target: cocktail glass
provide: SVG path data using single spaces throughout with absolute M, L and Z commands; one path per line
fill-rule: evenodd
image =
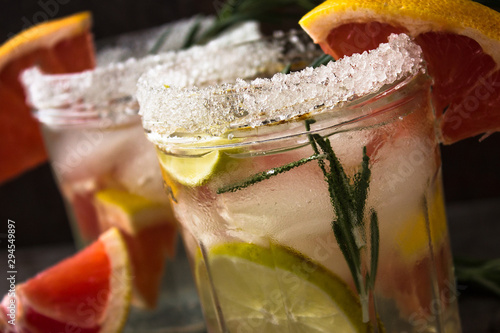
M 46 145 L 50 155 L 52 167 L 65 201 L 72 226 L 74 237 L 79 247 L 90 243 L 109 227 L 116 226 L 121 230 L 128 246 L 133 266 L 133 304 L 125 331 L 199 332 L 205 329 L 193 281 L 190 277 L 187 259 L 177 240 L 177 223 L 173 217 L 168 199 L 164 192 L 160 172 L 154 149 L 144 136 L 134 95 L 136 82 L 143 71 L 156 65 L 175 66 L 179 61 L 207 55 L 209 50 L 241 41 L 241 32 L 251 39 L 259 37 L 258 26 L 252 22 L 231 30 L 205 47 L 197 47 L 184 51 L 156 53 L 177 46 L 166 39 L 165 33 L 158 29 L 118 38 L 111 47 L 105 47 L 99 55 L 101 65 L 94 70 L 70 75 L 44 75 L 35 68 L 25 72 L 23 78 L 31 102 L 41 123 Z M 177 38 L 189 33 L 189 22 L 181 22 L 161 28 L 174 33 Z M 154 46 L 156 52 L 150 52 L 146 44 Z M 177 32 L 181 24 L 185 34 Z M 123 59 L 124 55 L 138 57 Z M 163 38 L 159 46 L 158 35 Z
M 388 43 L 371 52 L 353 56 L 318 68 L 249 81 L 187 89 L 166 76 L 162 82 L 156 75 L 144 75 L 140 81 L 138 95 L 144 127 L 149 139 L 156 145 L 162 172 L 193 270 L 209 332 L 460 332 L 455 286 L 443 200 L 440 154 L 430 99 L 431 79 L 426 75 L 420 48 L 405 35 L 393 35 Z
M 159 165 L 154 147 L 146 139 L 139 119 L 135 88 L 136 80 L 144 70 L 160 65 L 163 70 L 175 68 L 177 72 L 183 70 L 209 77 L 212 82 L 222 82 L 235 79 L 240 76 L 257 76 L 271 70 L 284 67 L 280 54 L 284 46 L 263 41 L 228 46 L 224 39 L 232 38 L 230 34 L 203 47 L 193 47 L 188 50 L 143 57 L 100 67 L 92 71 L 67 75 L 45 75 L 35 68 L 26 71 L 23 76 L 30 103 L 38 110 L 34 113 L 41 123 L 52 166 L 72 220 L 75 237 L 82 246 L 91 242 L 110 227 L 118 227 L 126 240 L 132 261 L 133 304 L 125 332 L 202 332 L 205 327 L 193 281 L 189 272 L 189 265 L 182 249 L 175 256 L 176 248 L 177 222 L 172 214 L 168 197 L 165 193 Z M 231 56 L 232 62 L 216 58 L 220 52 Z M 241 57 L 246 57 L 252 65 L 239 66 Z M 222 71 L 226 66 L 235 67 L 233 71 Z

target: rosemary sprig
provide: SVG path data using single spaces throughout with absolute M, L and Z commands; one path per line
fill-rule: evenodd
M 246 21 L 253 20 L 260 22 L 278 24 L 288 21 L 296 24 L 306 13 L 322 3 L 325 0 L 225 0 L 215 0 L 215 5 L 217 13 L 217 17 L 214 23 L 199 38 L 195 38 L 197 31 L 190 37 L 186 38 L 183 48 L 187 48 L 193 45 L 206 43 L 227 29 L 233 26 Z M 474 0 L 497 11 L 500 7 L 497 0 Z
M 371 260 L 370 267 L 370 275 L 365 278 L 369 284 L 367 288 L 373 290 L 375 285 L 378 264 L 379 250 L 379 241 L 380 237 L 378 223 L 378 216 L 373 209 L 370 212 L 371 216 L 370 229 L 370 233 L 371 241 L 370 239 L 371 247 L 370 256 Z
M 335 60 L 332 56 L 325 54 L 320 56 L 311 63 L 310 66 L 311 67 L 315 68 L 320 66 L 328 64 L 331 61 L 335 61 Z
M 308 67 L 316 68 L 322 65 L 326 65 L 327 64 L 331 61 L 335 61 L 335 59 L 329 55 L 324 54 L 318 57 L 311 62 Z M 282 69 L 281 73 L 286 74 L 287 74 L 291 73 L 291 69 L 292 65 L 293 64 L 289 63 Z
M 289 74 L 291 71 L 292 64 L 290 63 L 289 63 L 282 69 L 281 73 L 284 74 Z
M 309 141 L 314 152 L 312 156 L 275 168 L 254 175 L 240 182 L 219 188 L 217 194 L 237 191 L 312 161 L 316 160 L 323 173 L 325 181 L 327 182 L 330 199 L 336 218 L 331 224 L 332 229 L 338 244 L 350 270 L 354 282 L 360 298 L 364 322 L 369 322 L 369 292 L 374 288 L 378 264 L 379 246 L 379 237 L 378 216 L 374 209 L 369 209 L 370 231 L 370 252 L 367 247 L 367 232 L 366 223 L 368 219 L 365 215 L 367 197 L 371 173 L 366 147 L 363 148 L 363 158 L 359 172 L 354 177 L 352 181 L 347 175 L 341 163 L 335 154 L 328 138 L 324 138 L 318 134 L 308 134 Z M 311 125 L 316 121 L 311 119 L 305 122 L 306 130 L 310 133 Z M 370 258 L 370 271 L 364 267 L 363 258 Z
M 201 28 L 201 21 L 200 17 L 195 17 L 195 22 L 191 27 L 181 48 L 182 49 L 186 49 L 193 45 L 194 44 L 196 40 L 196 36 Z
M 473 260 L 461 258 L 455 258 L 454 261 L 456 277 L 459 283 L 469 284 L 474 286 L 478 286 L 483 289 L 491 292 L 500 298 L 500 258 L 489 260 Z
M 270 178 L 277 175 L 290 170 L 297 167 L 312 161 L 321 159 L 325 157 L 324 155 L 312 155 L 312 156 L 305 158 L 299 160 L 282 166 L 270 169 L 252 176 L 237 183 L 222 187 L 217 190 L 217 194 L 232 192 L 243 189 L 249 186 Z
M 149 51 L 148 53 L 151 54 L 157 54 L 160 50 L 161 48 L 164 44 L 168 36 L 172 32 L 172 28 L 168 27 L 164 32 L 162 32 L 153 46 Z
M 214 38 L 227 29 L 235 25 L 246 21 L 253 20 L 269 23 L 281 23 L 285 21 L 290 21 L 295 23 L 307 12 L 323 2 L 323 0 L 228 0 L 224 2 L 216 1 L 217 16 L 216 20 L 211 27 L 200 36 L 198 40 L 193 40 L 191 45 L 187 44 L 184 46 L 188 47 L 194 44 L 203 44 Z
M 325 54 L 319 56 L 311 62 L 308 66 L 309 67 L 316 68 L 322 65 L 326 65 L 327 64 L 331 61 L 335 61 L 335 59 L 329 55 Z M 291 73 L 292 63 L 288 63 L 282 70 L 281 73 L 285 74 L 289 74 Z M 306 127 L 308 126 L 306 123 Z
M 371 173 L 369 166 L 369 158 L 366 153 L 366 146 L 363 150 L 363 159 L 360 170 L 355 176 L 353 182 L 351 182 L 331 146 L 329 139 L 325 139 L 318 134 L 309 134 L 309 139 L 316 154 L 321 150 L 329 164 L 328 169 L 323 160 L 318 162 L 328 184 L 331 202 L 337 218 L 332 223 L 332 227 L 335 237 L 350 270 L 361 301 L 364 322 L 369 321 L 369 310 L 368 306 L 369 296 L 369 290 L 374 288 L 378 263 L 379 239 L 378 216 L 374 209 L 370 209 L 370 252 L 367 251 L 367 245 L 365 209 Z M 362 255 L 370 258 L 370 272 L 363 272 Z M 314 120 L 306 121 L 307 131 Z

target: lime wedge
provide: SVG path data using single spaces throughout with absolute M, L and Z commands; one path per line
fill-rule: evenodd
M 226 170 L 228 165 L 233 161 L 233 163 L 236 159 L 230 157 L 228 152 L 234 153 L 240 150 L 237 148 L 229 148 L 222 150 L 216 149 L 203 154 L 192 156 L 176 156 L 167 154 L 158 149 L 158 155 L 161 167 L 175 180 L 184 185 L 191 187 L 201 186 L 205 184 L 217 173 Z M 215 145 L 220 145 L 227 144 L 228 140 L 218 140 Z
M 200 157 L 179 157 L 166 154 L 159 152 L 159 156 L 160 164 L 165 171 L 181 184 L 192 187 L 200 186 L 207 182 L 215 172 L 216 168 L 221 156 L 220 152 L 216 150 Z
M 151 227 L 158 224 L 167 223 L 173 219 L 169 206 L 155 202 L 141 196 L 125 191 L 114 189 L 106 189 L 96 193 L 95 198 L 95 204 L 101 225 L 104 229 L 111 226 L 116 226 L 121 230 L 133 235 L 138 233 L 145 228 Z
M 203 258 L 198 258 L 196 275 L 202 291 L 201 299 L 207 309 L 206 314 L 208 321 L 218 322 L 230 332 L 260 332 L 264 333 L 289 332 L 367 332 L 368 324 L 362 323 L 361 308 L 358 299 L 344 282 L 337 276 L 311 260 L 285 247 L 274 245 L 270 248 L 244 243 L 230 243 L 213 247 L 208 253 L 208 272 Z M 214 288 L 217 296 L 212 298 L 207 293 L 212 284 Z M 216 301 L 221 310 L 219 319 L 216 318 Z M 213 279 L 211 284 L 208 280 L 209 275 Z

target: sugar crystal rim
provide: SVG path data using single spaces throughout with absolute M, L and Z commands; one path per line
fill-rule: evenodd
M 197 60 L 205 51 L 214 53 L 221 49 L 234 44 L 257 39 L 262 37 L 256 22 L 251 21 L 241 25 L 218 37 L 206 45 L 202 46 L 194 46 L 185 50 L 175 50 L 146 56 L 139 58 L 132 57 L 125 60 L 108 64 L 89 70 L 77 73 L 65 74 L 44 74 L 36 67 L 29 68 L 21 74 L 21 81 L 26 89 L 28 103 L 41 112 L 46 109 L 70 108 L 76 104 L 80 110 L 88 108 L 95 112 L 95 107 L 106 106 L 110 101 L 114 101 L 132 96 L 135 100 L 136 85 L 138 78 L 149 69 L 159 65 L 175 67 L 182 62 Z M 242 38 L 242 30 L 246 39 L 237 41 L 234 38 Z
M 387 86 L 425 71 L 421 48 L 404 34 L 389 36 L 388 42 L 371 51 L 353 55 L 314 69 L 309 67 L 301 71 L 288 74 L 276 74 L 271 78 L 259 78 L 249 82 L 240 79 L 230 84 L 217 84 L 206 87 L 178 87 L 171 85 L 164 87 L 153 86 L 146 80 L 140 80 L 137 94 L 144 127 L 150 140 L 158 146 L 179 141 L 179 136 L 192 137 L 222 137 L 229 131 L 241 128 L 254 128 L 273 122 L 286 121 L 308 113 L 316 114 L 320 110 L 333 110 L 352 100 L 377 92 Z

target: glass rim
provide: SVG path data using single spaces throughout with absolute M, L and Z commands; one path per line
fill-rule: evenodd
M 432 78 L 422 71 L 413 76 L 407 77 L 385 86 L 378 91 L 371 94 L 359 97 L 337 106 L 326 108 L 320 112 L 301 115 L 285 121 L 267 124 L 253 128 L 247 127 L 235 128 L 218 137 L 210 136 L 195 136 L 180 132 L 164 141 L 154 141 L 146 129 L 146 136 L 162 151 L 176 155 L 202 155 L 213 150 L 254 146 L 261 146 L 259 150 L 266 150 L 265 146 L 280 141 L 295 140 L 300 137 L 305 137 L 311 134 L 324 133 L 328 136 L 341 132 L 357 130 L 363 128 L 378 126 L 398 117 L 403 117 L 409 112 L 403 111 L 392 112 L 413 102 L 419 92 L 430 93 L 430 88 L 432 84 Z M 308 131 L 304 125 L 305 120 L 313 120 Z M 306 137 L 303 143 L 292 142 L 297 146 L 310 144 Z M 430 107 L 430 94 L 428 103 Z M 292 146 L 287 146 L 288 150 Z
M 213 52 L 212 49 L 221 48 L 226 48 L 242 43 L 234 42 L 222 34 L 205 45 L 196 45 L 188 49 L 172 50 L 155 54 L 150 54 L 140 57 L 129 57 L 121 61 L 114 62 L 76 73 L 50 74 L 43 73 L 35 66 L 28 69 L 23 72 L 21 78 L 24 85 L 30 93 L 32 85 L 39 89 L 44 87 L 42 85 L 48 86 L 46 92 L 55 91 L 52 93 L 67 92 L 74 89 L 78 95 L 84 96 L 83 92 L 90 89 L 92 85 L 101 80 L 110 80 L 110 84 L 115 83 L 116 89 L 111 92 L 118 92 L 119 97 L 124 97 L 124 93 L 120 91 L 120 87 L 124 79 L 129 81 L 134 87 L 138 78 L 145 70 L 159 65 L 171 63 L 180 57 L 188 55 L 195 49 L 207 49 Z M 255 36 L 250 36 L 245 42 L 256 40 Z M 130 95 L 135 91 L 128 89 L 127 93 Z M 85 85 L 78 90 L 78 85 Z M 257 39 L 263 38 L 260 34 Z
M 259 78 L 251 82 L 241 80 L 227 84 L 214 85 L 202 88 L 194 87 L 159 87 L 149 85 L 147 81 L 140 81 L 138 87 L 138 95 L 143 125 L 149 139 L 159 146 L 184 142 L 187 146 L 190 142 L 215 141 L 233 135 L 246 128 L 265 129 L 269 123 L 288 122 L 307 115 L 323 113 L 329 110 L 337 110 L 360 99 L 376 94 L 392 86 L 396 86 L 426 71 L 420 47 L 404 34 L 390 36 L 389 41 L 373 51 L 353 55 L 317 68 L 309 68 L 288 74 L 277 74 L 269 79 Z M 360 67 L 365 68 L 365 72 L 358 70 Z
M 297 57 L 300 51 L 315 49 L 315 54 L 319 54 L 319 48 L 309 40 L 305 41 L 307 36 L 303 31 L 291 30 L 269 36 L 262 36 L 258 38 L 221 46 L 217 39 L 205 45 L 197 45 L 185 50 L 167 52 L 138 59 L 130 58 L 123 62 L 115 63 L 78 73 L 62 74 L 44 74 L 37 67 L 33 67 L 23 72 L 21 78 L 27 92 L 27 97 L 34 110 L 34 116 L 42 123 L 46 125 L 60 126 L 66 124 L 70 125 L 109 116 L 112 109 L 116 107 L 119 111 L 126 110 L 122 115 L 135 115 L 139 112 L 139 108 L 136 97 L 137 82 L 142 75 L 148 72 L 177 72 L 181 67 L 198 68 L 194 65 L 184 65 L 198 63 L 206 67 L 212 63 L 207 58 L 221 57 L 219 68 L 223 66 L 223 57 L 225 53 L 235 55 L 248 49 L 248 65 L 236 67 L 235 74 L 228 77 L 220 76 L 212 69 L 213 78 L 222 82 L 248 76 L 247 72 L 253 71 L 253 75 L 258 75 L 265 71 L 282 64 L 289 55 L 284 51 L 292 53 L 290 49 L 285 50 L 285 41 L 296 36 L 301 36 L 300 45 L 293 55 Z M 105 83 L 108 88 L 104 90 L 100 89 L 103 85 L 100 81 Z M 267 52 L 253 52 L 259 47 Z M 276 56 L 281 52 L 282 56 Z

